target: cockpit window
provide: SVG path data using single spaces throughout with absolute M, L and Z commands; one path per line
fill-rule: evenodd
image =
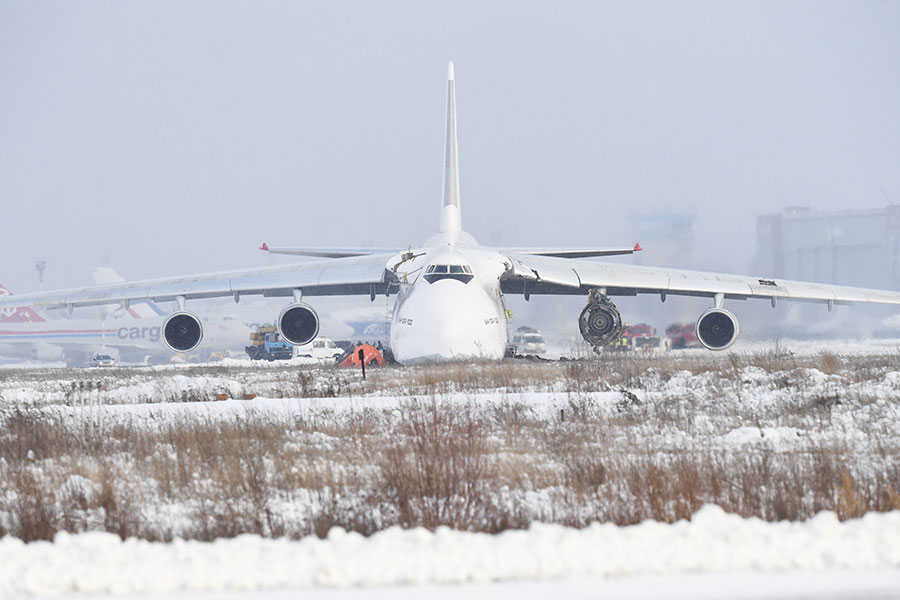
M 469 282 L 473 277 L 471 268 L 467 265 L 454 264 L 450 265 L 445 264 L 443 265 L 430 265 L 427 269 L 424 277 L 429 283 L 433 283 L 438 280 L 443 279 L 454 279 L 460 281 L 465 284 Z

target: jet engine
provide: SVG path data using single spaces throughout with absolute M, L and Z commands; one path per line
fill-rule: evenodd
M 738 336 L 739 328 L 737 319 L 728 311 L 722 308 L 711 308 L 702 314 L 696 323 L 696 336 L 703 346 L 711 350 L 725 350 L 733 344 Z
M 582 311 L 579 318 L 579 328 L 584 339 L 596 349 L 618 339 L 622 331 L 622 320 L 619 312 L 611 300 L 603 294 L 592 291 L 589 297 L 589 301 Z
M 319 319 L 314 309 L 305 303 L 293 303 L 281 311 L 277 322 L 279 331 L 285 340 L 294 345 L 303 345 L 313 340 L 319 332 Z
M 172 350 L 176 352 L 188 352 L 194 349 L 199 345 L 203 334 L 201 322 L 194 314 L 187 312 L 182 311 L 174 313 L 167 318 L 163 325 L 163 338 L 167 346 Z

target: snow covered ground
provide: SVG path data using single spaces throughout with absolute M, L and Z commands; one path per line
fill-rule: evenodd
M 402 586 L 389 586 L 374 588 L 334 588 L 303 590 L 302 597 L 314 600 L 401 600 L 427 598 L 437 600 L 464 598 L 471 600 L 533 600 L 551 598 L 570 600 L 658 600 L 662 598 L 670 600 L 794 600 L 810 598 L 836 600 L 888 599 L 897 597 L 896 591 L 900 585 L 900 575 L 895 571 L 831 571 L 825 572 L 747 573 L 683 574 L 673 575 L 516 582 L 496 582 L 485 584 Z M 148 600 L 174 600 L 197 596 L 206 600 L 245 600 L 249 597 L 263 597 L 267 600 L 284 600 L 298 597 L 298 591 L 269 591 L 260 593 L 236 592 L 207 592 L 195 595 L 181 593 L 140 596 Z
M 58 534 L 54 542 L 25 544 L 12 538 L 0 539 L 0 595 L 119 594 L 156 594 L 180 592 L 233 591 L 460 584 L 661 576 L 706 573 L 858 572 L 861 583 L 871 571 L 892 584 L 900 583 L 900 510 L 840 523 L 833 513 L 823 513 L 804 523 L 770 523 L 728 515 L 716 506 L 706 506 L 689 521 L 668 525 L 650 522 L 628 527 L 596 524 L 580 530 L 536 523 L 528 531 L 509 531 L 495 535 L 461 532 L 439 527 L 438 531 L 390 529 L 366 538 L 334 528 L 325 539 L 307 538 L 300 541 L 268 540 L 252 535 L 206 543 L 177 541 L 169 544 L 125 540 L 107 533 Z
M 0 372 L 0 532 L 56 532 L 53 543 L 0 538 L 0 595 L 144 594 L 164 598 L 203 592 L 207 598 L 231 598 L 251 590 L 275 598 L 297 592 L 324 598 L 429 596 L 687 598 L 900 597 L 900 360 L 892 342 L 867 348 L 791 343 L 723 356 L 697 352 L 568 364 L 516 361 L 505 367 L 474 365 L 376 371 L 364 383 L 356 372 L 309 366 L 230 361 L 226 364 L 109 370 L 15 369 Z M 454 490 L 438 497 L 426 487 L 398 492 L 398 478 L 440 476 Z M 398 526 L 432 519 L 499 534 Z M 323 518 L 374 532 L 369 538 L 334 526 L 321 540 Z M 108 531 L 154 539 L 195 538 L 167 543 L 126 539 Z M 414 428 L 433 418 L 437 441 Z M 463 512 L 441 510 L 463 500 L 476 503 Z M 433 463 L 412 460 L 425 442 Z M 235 536 L 203 542 L 212 530 Z M 457 460 L 461 476 L 440 467 Z M 22 519 L 43 518 L 44 531 Z

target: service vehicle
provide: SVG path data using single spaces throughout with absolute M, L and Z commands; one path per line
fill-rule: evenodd
M 268 326 L 264 327 L 258 327 L 256 331 L 250 333 L 251 344 L 245 347 L 245 351 L 252 360 L 260 360 L 264 359 L 270 361 L 291 359 L 294 354 L 294 346 L 283 338 L 281 334 L 275 326 Z
M 331 339 L 323 337 L 319 337 L 306 344 L 294 347 L 294 357 L 310 357 L 322 362 L 333 362 L 336 358 L 344 353 L 344 350 L 336 345 Z
M 693 348 L 697 348 L 701 347 L 702 343 L 698 338 L 694 323 L 674 323 L 666 328 L 665 333 L 670 343 L 670 347 L 674 349 Z
M 627 324 L 623 326 L 621 335 L 607 345 L 606 350 L 614 352 L 651 351 L 666 351 L 671 347 L 668 338 L 657 335 L 657 330 L 649 324 L 643 323 L 637 324 Z
M 546 352 L 546 344 L 539 329 L 523 326 L 517 329 L 513 336 L 510 344 L 510 348 L 514 354 L 529 355 L 542 354 Z
M 97 367 L 110 367 L 115 366 L 115 359 L 111 356 L 107 354 L 98 354 L 93 357 L 91 362 L 92 366 Z

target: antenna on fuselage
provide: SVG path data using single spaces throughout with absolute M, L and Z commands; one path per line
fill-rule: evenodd
M 453 61 L 450 61 L 448 71 L 447 127 L 444 163 L 444 186 L 443 201 L 439 231 L 445 233 L 455 234 L 461 231 L 460 195 L 459 186 L 458 157 L 458 146 L 455 95 L 455 78 Z

